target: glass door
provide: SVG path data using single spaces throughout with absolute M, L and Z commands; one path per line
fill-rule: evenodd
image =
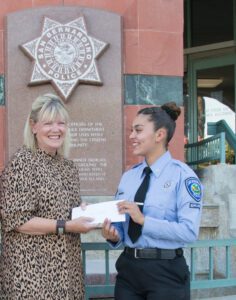
M 189 61 L 188 76 L 188 86 L 184 101 L 186 113 L 185 118 L 185 136 L 187 142 L 194 142 L 202 140 L 208 137 L 207 128 L 207 122 L 216 122 L 220 120 L 225 120 L 233 131 L 235 132 L 235 77 L 236 70 L 235 65 L 236 58 L 234 54 L 230 55 L 208 58 L 198 59 Z

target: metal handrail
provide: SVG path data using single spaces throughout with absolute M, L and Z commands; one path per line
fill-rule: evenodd
M 191 289 L 204 289 L 235 286 L 236 278 L 236 239 L 224 239 L 220 240 L 200 240 L 187 246 L 184 250 L 186 259 L 190 268 L 191 276 Z M 111 277 L 111 273 L 109 269 L 109 259 L 112 252 L 123 249 L 122 245 L 115 249 L 111 248 L 108 243 L 104 242 L 96 243 L 82 243 L 82 251 L 83 265 L 85 272 L 85 277 L 90 276 L 86 272 L 87 255 L 89 251 L 94 251 L 97 253 L 100 251 L 105 252 L 105 260 L 104 258 L 105 272 L 102 276 L 106 279 L 101 283 L 92 283 L 86 282 L 86 300 L 90 300 L 90 296 L 94 298 L 98 297 L 113 297 L 114 291 L 114 275 L 112 280 Z M 207 271 L 203 278 L 199 277 L 198 270 L 198 261 L 204 256 L 207 263 L 203 265 L 207 265 Z M 221 272 L 220 276 L 215 272 L 218 259 L 223 266 L 224 272 Z
M 209 135 L 217 134 L 223 132 L 225 132 L 225 138 L 227 142 L 233 151 L 234 153 L 234 157 L 236 157 L 236 135 L 229 125 L 227 123 L 225 120 L 221 120 L 217 122 L 208 122 L 207 125 L 207 130 Z M 234 162 L 235 164 L 235 161 Z
M 200 240 L 192 244 L 185 248 L 185 254 L 191 273 L 191 289 L 200 289 L 235 286 L 236 278 L 236 265 L 232 264 L 233 252 L 236 257 L 236 239 L 226 239 L 224 240 Z M 111 274 L 109 270 L 109 256 L 112 251 L 122 250 L 122 246 L 116 249 L 111 248 L 107 243 L 82 243 L 82 250 L 84 269 L 86 272 L 86 263 L 88 251 L 105 251 L 105 274 L 102 275 L 105 279 L 104 282 L 100 284 L 98 283 L 94 284 L 86 283 L 86 300 L 88 300 L 92 295 L 93 297 L 100 296 L 112 296 L 114 291 L 114 277 L 111 281 Z M 225 273 L 221 272 L 220 275 L 216 272 L 216 264 L 218 258 L 223 263 L 222 254 L 225 253 Z M 207 265 L 207 272 L 199 277 L 198 270 L 198 266 L 199 259 L 205 256 L 206 264 L 204 261 L 204 266 Z M 86 274 L 87 278 L 90 274 Z M 200 277 L 204 276 L 204 278 Z
M 225 154 L 225 134 L 226 133 L 222 132 L 213 136 L 198 142 L 190 144 L 186 144 L 185 146 L 186 152 L 186 161 L 188 165 L 197 165 L 201 163 L 211 162 L 214 161 L 218 161 L 221 163 L 225 163 L 226 159 Z
M 217 122 L 208 122 L 207 125 L 207 129 L 208 135 L 214 135 L 223 132 L 225 133 L 225 136 L 226 140 L 235 153 L 236 153 L 236 136 L 232 129 L 230 127 L 225 120 L 221 120 Z
M 234 151 L 234 156 L 236 156 L 236 135 L 230 127 L 225 120 L 221 120 L 217 122 L 207 122 L 207 135 L 213 135 L 212 137 L 205 139 L 201 141 L 185 145 L 186 153 L 186 162 L 190 165 L 197 165 L 201 163 L 211 162 L 213 161 L 217 161 L 221 163 L 225 163 L 226 158 L 225 151 L 226 153 L 225 146 L 225 140 Z
M 222 287 L 235 286 L 236 278 L 236 264 L 233 264 L 232 255 L 236 256 L 236 239 L 224 239 L 220 240 L 200 240 L 186 247 L 189 248 L 191 253 L 191 289 L 200 289 Z M 197 263 L 197 258 L 201 256 L 204 250 L 206 257 L 206 262 L 208 265 L 208 271 L 205 275 L 205 279 L 197 278 L 197 273 L 196 269 Z M 224 267 L 224 272 L 217 272 L 215 267 L 217 259 Z

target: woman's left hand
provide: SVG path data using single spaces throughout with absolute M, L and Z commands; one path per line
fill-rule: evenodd
M 144 216 L 140 210 L 138 206 L 135 202 L 126 201 L 122 201 L 117 204 L 119 212 L 119 213 L 124 214 L 124 213 L 128 213 L 134 222 L 139 224 L 142 225 L 144 224 Z

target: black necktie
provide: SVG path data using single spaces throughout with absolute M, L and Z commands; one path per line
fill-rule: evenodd
M 145 167 L 143 172 L 146 174 L 144 179 L 137 191 L 135 195 L 134 202 L 139 202 L 144 203 L 146 195 L 149 185 L 150 177 L 150 173 L 153 171 L 149 168 L 151 167 Z M 142 227 L 141 225 L 136 223 L 130 218 L 128 230 L 128 234 L 130 238 L 133 243 L 137 241 L 141 234 Z M 139 207 L 142 212 L 143 209 L 143 205 L 140 207 Z

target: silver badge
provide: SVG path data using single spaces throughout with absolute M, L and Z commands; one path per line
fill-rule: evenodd
M 166 189 L 170 187 L 171 185 L 171 181 L 167 181 L 164 185 L 165 190 Z

